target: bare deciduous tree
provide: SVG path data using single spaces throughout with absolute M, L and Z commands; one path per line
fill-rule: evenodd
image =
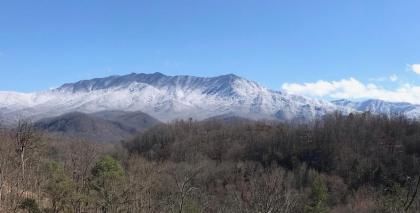
M 36 146 L 35 141 L 36 143 L 37 137 L 34 128 L 31 122 L 29 121 L 23 120 L 19 120 L 18 124 L 15 131 L 15 137 L 16 152 L 20 155 L 21 173 L 21 178 L 23 182 L 25 179 L 25 164 L 27 159 L 26 158 L 26 152 L 27 150 L 35 148 Z

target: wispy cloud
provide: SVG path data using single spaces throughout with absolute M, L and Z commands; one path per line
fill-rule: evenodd
M 397 76 L 399 75 L 393 74 L 387 77 L 388 76 L 386 76 L 374 78 L 370 78 L 369 81 L 376 82 L 382 82 L 389 81 L 394 82 L 398 81 L 399 77 Z
M 300 83 L 286 83 L 282 85 L 282 89 L 287 92 L 293 94 L 305 95 L 306 96 L 334 99 L 368 99 L 370 98 L 396 102 L 408 102 L 418 104 L 420 104 L 420 86 L 409 84 L 403 84 L 395 89 L 387 89 L 372 83 L 368 83 L 366 84 L 352 77 L 351 78 L 334 81 L 328 81 L 320 80 L 315 82 L 299 84 Z M 399 78 L 393 78 L 395 81 Z
M 398 80 L 398 76 L 395 74 L 391 74 L 393 75 L 389 76 L 389 80 L 392 82 L 396 82 Z

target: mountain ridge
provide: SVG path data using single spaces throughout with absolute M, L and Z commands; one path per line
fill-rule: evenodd
M 345 99 L 337 100 L 331 102 L 339 106 L 348 107 L 352 108 L 356 111 L 363 112 L 370 112 L 376 114 L 384 114 L 388 116 L 397 115 L 401 114 L 406 116 L 410 118 L 420 118 L 420 105 L 416 104 L 412 104 L 407 102 L 393 102 L 376 99 L 369 99 L 361 101 L 353 101 Z
M 327 113 L 338 111 L 346 113 L 369 109 L 353 102 L 346 103 L 337 101 L 333 102 L 296 95 L 269 89 L 253 81 L 231 74 L 212 77 L 200 77 L 184 75 L 170 76 L 158 72 L 153 74 L 135 73 L 83 80 L 77 82 L 64 84 L 58 88 L 46 91 L 31 93 L 0 92 L 0 119 L 10 123 L 16 122 L 20 118 L 28 118 L 34 120 L 38 120 L 48 117 L 57 116 L 76 111 L 87 113 L 116 110 L 133 112 L 141 111 L 164 122 L 176 119 L 191 118 L 202 120 L 212 117 L 229 114 L 250 119 L 261 119 L 287 121 L 309 121 L 320 117 Z M 409 116 L 418 116 L 417 110 L 418 106 L 413 106 L 411 110 L 405 110 Z M 388 108 L 397 109 L 394 105 L 389 104 L 384 108 L 375 107 L 385 112 Z M 365 106 L 377 106 L 373 101 Z

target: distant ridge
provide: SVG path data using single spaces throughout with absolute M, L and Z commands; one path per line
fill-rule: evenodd
M 246 122 L 248 122 L 252 121 L 252 120 L 232 114 L 223 114 L 225 115 L 220 115 L 208 118 L 203 121 L 218 121 L 226 123 Z
M 133 136 L 154 126 L 160 123 L 159 121 L 146 114 L 139 112 L 128 112 L 116 111 L 110 112 L 105 111 L 95 114 L 89 114 L 78 112 L 72 112 L 56 117 L 43 119 L 35 123 L 35 127 L 39 130 L 70 138 L 82 139 L 87 141 L 103 143 L 116 142 L 133 137 Z M 129 117 L 129 119 L 124 119 Z
M 160 121 L 147 114 L 140 111 L 130 112 L 114 110 L 115 111 L 102 111 L 91 114 L 91 115 L 108 121 L 115 122 L 122 124 L 127 127 L 131 128 L 137 132 L 142 132 L 150 128 L 151 127 L 161 123 Z
M 342 99 L 343 100 L 338 100 L 332 102 L 339 106 L 351 108 L 359 112 L 370 112 L 376 114 L 384 114 L 389 116 L 394 115 L 404 115 L 410 118 L 420 118 L 420 105 L 412 104 L 404 102 L 391 102 L 375 99 L 370 99 L 363 101 L 359 101 L 359 102 Z

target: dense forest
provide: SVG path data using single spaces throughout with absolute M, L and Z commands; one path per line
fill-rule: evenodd
M 278 213 L 299 212 L 305 213 L 342 212 L 418 212 L 420 208 L 420 197 L 418 193 L 420 182 L 420 123 L 401 116 L 385 116 L 366 113 L 345 115 L 333 113 L 311 123 L 291 124 L 263 121 L 231 120 L 185 121 L 181 120 L 155 126 L 131 140 L 115 144 L 98 144 L 59 138 L 37 131 L 30 122 L 22 121 L 14 128 L 2 129 L 0 133 L 0 212 L 167 212 L 185 213 L 190 212 L 245 212 Z

